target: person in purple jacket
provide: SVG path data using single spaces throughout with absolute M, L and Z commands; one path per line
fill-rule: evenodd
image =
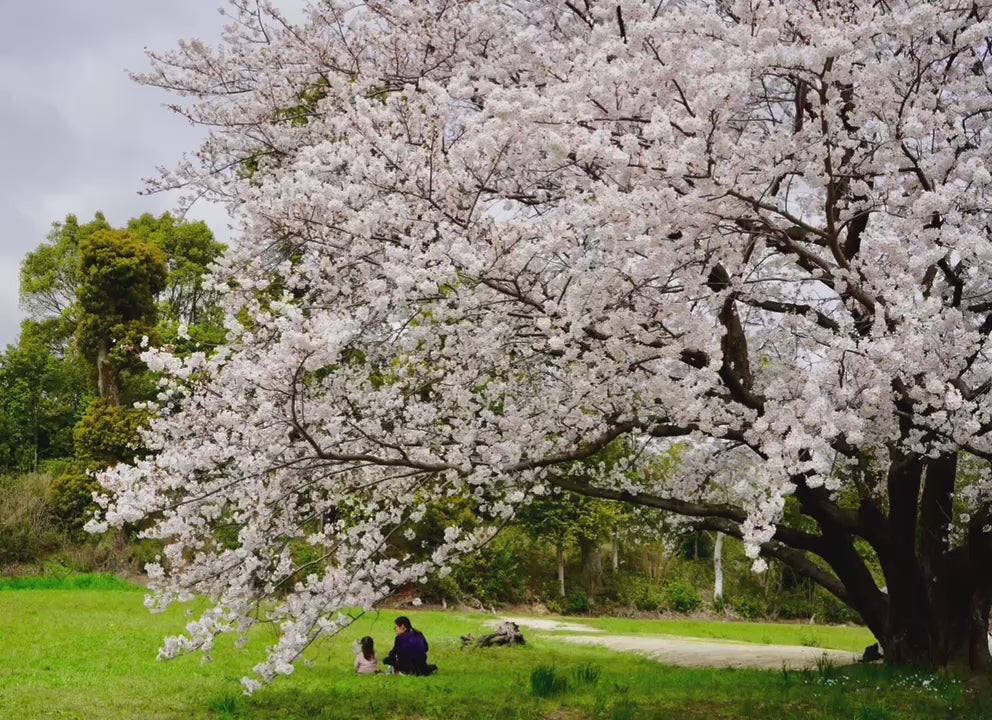
M 400 616 L 395 621 L 395 631 L 396 635 L 393 648 L 383 661 L 387 665 L 391 665 L 396 674 L 407 675 L 431 675 L 437 671 L 437 666 L 427 664 L 428 643 L 422 632 L 413 628 L 409 619 L 405 616 Z

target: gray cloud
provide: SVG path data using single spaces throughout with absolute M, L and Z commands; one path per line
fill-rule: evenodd
M 83 222 L 102 210 L 112 224 L 122 224 L 129 218 L 145 212 L 159 213 L 173 207 L 177 198 L 164 195 L 139 196 L 143 178 L 155 175 L 156 166 L 170 165 L 197 146 L 201 132 L 161 106 L 170 99 L 164 92 L 134 84 L 125 70 L 143 71 L 147 66 L 143 48 L 166 49 L 182 38 L 217 39 L 224 22 L 212 0 L 85 0 L 36 0 L 5 7 L 5 37 L 0 49 L 0 334 L 0 349 L 16 339 L 22 315 L 18 309 L 18 274 L 21 258 L 43 241 L 53 222 L 72 212 Z M 218 235 L 227 240 L 226 215 L 216 206 L 195 207 L 192 216 L 206 220 Z

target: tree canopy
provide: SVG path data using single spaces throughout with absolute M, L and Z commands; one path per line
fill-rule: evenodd
M 451 527 L 429 560 L 406 563 L 382 551 L 389 532 L 416 521 L 431 498 L 470 496 L 495 524 L 553 485 L 588 495 L 663 508 L 746 541 L 754 559 L 777 558 L 855 608 L 882 643 L 890 662 L 989 668 L 986 627 L 992 593 L 992 402 L 992 302 L 990 8 L 985 2 L 733 2 L 632 0 L 388 1 L 320 0 L 301 26 L 246 5 L 220 49 L 194 42 L 152 57 L 153 69 L 140 80 L 188 97 L 181 113 L 213 129 L 193 164 L 182 164 L 160 182 L 225 202 L 239 213 L 245 233 L 222 261 L 211 286 L 224 293 L 228 343 L 213 357 L 150 351 L 144 359 L 173 380 L 148 443 L 153 456 L 105 473 L 101 482 L 116 493 L 104 520 L 114 525 L 147 517 L 166 550 L 150 574 L 162 605 L 197 592 L 217 602 L 164 652 L 211 648 L 217 632 L 248 629 L 268 606 L 282 633 L 258 672 L 264 681 L 287 671 L 304 646 L 336 628 L 336 610 L 373 603 L 486 538 Z M 558 468 L 591 457 L 622 437 L 636 452 L 612 471 L 577 479 Z M 326 562 L 300 574 L 285 546 L 292 537 L 323 549 Z M 660 477 L 646 470 L 675 437 L 686 446 L 676 472 Z M 875 582 L 862 546 L 877 557 L 885 581 Z M 329 526 L 308 522 L 332 507 L 343 510 Z

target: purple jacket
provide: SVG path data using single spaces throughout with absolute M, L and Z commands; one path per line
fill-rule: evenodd
M 396 672 L 413 675 L 428 675 L 427 662 L 428 642 L 423 634 L 416 630 L 408 630 L 396 636 L 393 648 L 384 660 L 385 664 L 394 666 Z

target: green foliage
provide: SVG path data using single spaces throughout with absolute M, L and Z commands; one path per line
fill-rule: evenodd
M 216 295 L 203 287 L 203 276 L 227 246 L 216 241 L 211 230 L 204 222 L 176 221 L 168 212 L 159 217 L 145 214 L 128 222 L 127 229 L 134 237 L 158 248 L 166 258 L 167 276 L 164 289 L 159 299 L 160 313 L 163 321 L 173 328 L 180 322 L 191 326 L 191 339 L 207 342 L 222 340 L 221 316 L 216 305 Z M 173 335 L 164 339 L 170 343 L 180 339 Z M 201 334 L 200 338 L 192 338 L 193 332 Z
M 478 552 L 465 558 L 454 570 L 451 576 L 463 594 L 475 598 L 485 605 L 493 607 L 501 603 L 509 603 L 522 601 L 524 595 L 526 578 L 518 558 L 519 554 L 518 550 L 525 540 L 511 533 L 501 536 Z
M 88 399 L 86 387 L 86 363 L 74 353 L 63 354 L 52 336 L 51 324 L 24 321 L 18 346 L 10 346 L 0 357 L 0 470 L 34 471 L 42 461 L 72 455 L 73 447 L 71 428 L 80 417 Z
M 103 398 L 96 398 L 90 404 L 84 416 L 75 429 L 74 436 L 77 457 L 86 462 L 91 466 L 104 466 L 122 461 L 128 461 L 145 453 L 141 443 L 140 430 L 148 425 L 149 415 L 146 410 L 117 406 Z
M 77 289 L 79 312 L 76 339 L 81 350 L 90 360 L 96 360 L 102 352 L 112 351 L 115 364 L 122 367 L 134 360 L 142 336 L 147 334 L 156 321 L 156 295 L 165 289 L 167 275 L 165 254 L 158 248 L 121 230 L 101 230 L 87 238 L 80 244 L 80 283 Z
M 54 518 L 47 498 L 51 480 L 47 476 L 38 474 L 24 474 L 16 476 L 0 477 L 0 565 L 38 562 L 46 555 L 57 549 L 65 540 Z
M 49 494 L 49 500 L 52 514 L 70 531 L 79 532 L 87 520 L 91 517 L 96 506 L 93 500 L 94 493 L 102 491 L 96 480 L 81 469 L 61 474 L 52 482 Z
M 615 580 L 616 594 L 618 602 L 627 607 L 632 607 L 639 611 L 651 612 L 656 611 L 663 607 L 664 601 L 661 591 L 649 578 L 641 574 L 622 573 Z
M 545 698 L 558 696 L 568 691 L 568 682 L 566 677 L 558 672 L 553 665 L 538 665 L 531 671 L 530 678 L 531 691 L 534 696 Z
M 677 579 L 664 586 L 663 591 L 667 608 L 678 612 L 687 613 L 697 610 L 701 606 L 702 601 L 695 587 L 681 579 Z
M 745 595 L 733 599 L 730 604 L 736 614 L 745 619 L 756 619 L 765 616 L 766 612 L 766 608 L 763 600 Z
M 588 613 L 591 609 L 591 602 L 589 597 L 584 591 L 577 589 L 572 589 L 566 596 L 564 603 L 565 612 L 570 615 L 583 615 Z
M 712 559 L 714 550 L 714 540 L 709 532 L 696 530 L 679 534 L 674 551 L 677 556 L 687 560 Z
M 20 296 L 22 305 L 34 319 L 59 319 L 68 320 L 70 329 L 75 327 L 71 318 L 80 279 L 79 257 L 80 247 L 94 233 L 111 229 L 102 213 L 98 212 L 90 223 L 80 225 L 75 215 L 67 215 L 64 222 L 55 222 L 46 240 L 37 249 L 27 254 L 22 262 L 20 276 Z M 64 337 L 71 335 L 71 330 Z

